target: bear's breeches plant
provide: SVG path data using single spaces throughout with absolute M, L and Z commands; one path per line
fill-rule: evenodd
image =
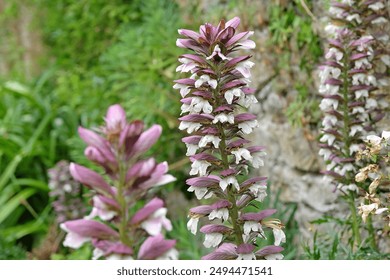
M 378 123 L 385 117 L 388 104 L 385 100 L 386 96 L 384 86 L 388 84 L 388 76 L 385 71 L 390 66 L 389 52 L 384 48 L 390 37 L 383 33 L 378 26 L 388 23 L 384 1 L 362 1 L 344 0 L 340 2 L 332 2 L 329 12 L 332 20 L 325 29 L 329 37 L 329 47 L 325 55 L 326 60 L 320 68 L 319 76 L 320 80 L 319 92 L 323 98 L 320 105 L 323 115 L 319 154 L 323 157 L 326 163 L 326 169 L 324 173 L 329 178 L 329 182 L 347 198 L 350 204 L 354 244 L 360 246 L 361 241 L 360 230 L 360 222 L 356 212 L 355 199 L 361 192 L 366 191 L 365 185 L 360 182 L 355 181 L 355 175 L 362 166 L 356 158 L 364 142 L 364 137 L 369 134 L 376 134 L 378 130 Z M 375 231 L 370 230 L 372 240 L 375 241 Z
M 109 106 L 105 120 L 105 125 L 95 131 L 79 127 L 79 136 L 88 144 L 84 156 L 104 170 L 103 176 L 93 170 L 71 162 L 70 172 L 74 179 L 90 189 L 92 208 L 90 214 L 81 219 L 67 221 L 61 224 L 61 228 L 68 232 L 63 245 L 76 249 L 88 241 L 94 247 L 93 258 L 120 259 L 141 259 L 145 260 L 160 259 L 177 259 L 178 253 L 174 247 L 176 240 L 164 240 L 163 231 L 172 229 L 171 221 L 166 217 L 167 210 L 162 200 L 156 197 L 152 198 L 140 208 L 140 202 L 145 201 L 148 193 L 151 188 L 169 183 L 176 179 L 167 173 L 168 167 L 167 162 L 157 163 L 154 158 L 144 158 L 143 156 L 158 139 L 162 130 L 159 125 L 154 125 L 145 131 L 143 121 L 126 122 L 126 113 L 120 105 Z
M 384 109 L 389 105 L 384 99 L 385 93 L 383 88 L 388 82 L 388 76 L 384 74 L 383 70 L 390 65 L 390 57 L 387 50 L 382 49 L 389 36 L 380 32 L 370 32 L 371 28 L 389 22 L 385 16 L 386 12 L 384 1 L 345 1 L 333 2 L 329 10 L 332 20 L 325 28 L 330 38 L 329 43 L 329 48 L 325 56 L 326 62 L 320 67 L 320 84 L 319 92 L 323 97 L 320 107 L 324 115 L 322 126 L 323 135 L 320 139 L 320 152 L 327 164 L 326 174 L 331 176 L 338 189 L 345 193 L 359 190 L 353 179 L 357 169 L 354 158 L 359 149 L 359 145 L 363 144 L 363 137 L 368 133 L 376 133 L 378 123 L 384 116 Z
M 199 33 L 191 30 L 180 29 L 178 33 L 184 37 L 177 40 L 177 46 L 191 51 L 191 53 L 180 56 L 177 72 L 188 73 L 189 77 L 175 81 L 174 88 L 180 91 L 182 105 L 179 129 L 185 131 L 190 135 L 181 139 L 187 147 L 187 155 L 192 163 L 190 173 L 193 177 L 187 180 L 188 191 L 193 192 L 198 199 L 205 202 L 201 205 L 190 209 L 189 214 L 188 228 L 193 234 L 197 234 L 199 220 L 209 221 L 198 230 L 204 235 L 204 246 L 208 248 L 215 247 L 213 252 L 203 257 L 203 259 L 281 259 L 283 248 L 279 246 L 286 239 L 281 221 L 270 217 L 277 211 L 273 209 L 266 209 L 259 212 L 248 212 L 247 207 L 254 201 L 262 202 L 267 195 L 267 177 L 253 177 L 246 180 L 242 178 L 247 175 L 250 167 L 257 169 L 264 165 L 265 147 L 253 145 L 247 138 L 258 125 L 256 116 L 245 111 L 252 104 L 258 102 L 254 94 L 255 90 L 249 86 L 253 64 L 250 55 L 238 55 L 241 51 L 255 48 L 255 43 L 248 38 L 253 35 L 253 31 L 237 32 L 240 18 L 236 17 L 226 22 L 222 20 L 217 26 L 207 23 L 200 27 Z M 265 230 L 273 230 L 274 245 L 262 247 L 255 240 L 265 237 Z

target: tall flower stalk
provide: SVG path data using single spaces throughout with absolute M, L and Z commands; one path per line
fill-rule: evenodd
M 79 126 L 79 136 L 89 145 L 85 150 L 86 158 L 104 169 L 104 177 L 92 170 L 74 163 L 70 164 L 70 172 L 74 179 L 90 189 L 92 209 L 91 213 L 82 219 L 68 221 L 61 224 L 61 228 L 68 233 L 63 245 L 77 249 L 86 242 L 90 242 L 95 249 L 93 258 L 120 259 L 176 259 L 178 254 L 174 248 L 176 240 L 164 240 L 162 230 L 171 230 L 172 226 L 170 221 L 166 217 L 167 210 L 162 200 L 155 196 L 139 209 L 140 202 L 144 201 L 149 191 L 152 187 L 163 185 L 176 180 L 173 176 L 166 174 L 168 167 L 167 162 L 157 163 L 154 158 L 144 159 L 143 155 L 157 140 L 161 133 L 161 127 L 157 124 L 144 131 L 144 124 L 138 120 L 128 123 L 125 112 L 120 105 L 112 105 L 108 110 L 105 119 L 105 125 L 95 132 Z
M 247 212 L 247 207 L 254 201 L 262 202 L 266 195 L 266 177 L 254 177 L 246 180 L 242 178 L 248 174 L 249 167 L 259 168 L 264 165 L 265 148 L 261 146 L 254 146 L 245 138 L 259 125 L 255 115 L 245 112 L 245 108 L 258 101 L 254 95 L 255 90 L 248 86 L 251 76 L 250 68 L 255 64 L 249 60 L 251 55 L 236 55 L 239 50 L 254 49 L 255 43 L 249 39 L 253 31 L 236 32 L 241 19 L 236 17 L 229 21 L 222 20 L 217 26 L 207 23 L 200 27 L 199 33 L 191 30 L 180 29 L 178 33 L 186 38 L 177 39 L 176 46 L 193 51 L 179 57 L 180 66 L 176 70 L 185 73 L 191 73 L 191 77 L 177 80 L 173 88 L 181 90 L 182 114 L 179 130 L 185 130 L 191 135 L 182 139 L 187 147 L 187 154 L 192 162 L 190 174 L 196 176 L 187 180 L 188 191 L 194 192 L 198 199 L 209 199 L 209 203 L 190 209 L 188 227 L 193 234 L 197 234 L 199 218 L 205 218 L 213 223 L 201 226 L 200 232 L 205 234 L 204 247 L 217 247 L 215 251 L 203 257 L 203 259 L 254 259 L 258 258 L 279 259 L 283 257 L 280 253 L 283 249 L 279 244 L 286 241 L 281 220 L 269 217 L 277 211 L 270 208 L 259 212 Z M 265 238 L 264 230 L 272 230 L 275 238 L 274 245 L 260 248 L 256 241 L 258 237 Z
M 384 93 L 380 87 L 386 83 L 386 74 L 377 72 L 381 64 L 386 68 L 390 63 L 388 54 L 382 47 L 386 37 L 380 34 L 375 37 L 369 33 L 370 25 L 381 24 L 388 21 L 384 16 L 384 6 L 383 1 L 362 1 L 344 0 L 340 3 L 336 2 L 332 3 L 330 10 L 332 21 L 325 29 L 332 38 L 329 42 L 329 49 L 325 56 L 326 61 L 321 67 L 320 75 L 321 83 L 319 90 L 323 97 L 320 107 L 324 115 L 322 126 L 323 133 L 320 139 L 320 153 L 324 158 L 327 164 L 327 169 L 324 173 L 332 178 L 332 182 L 341 192 L 348 201 L 350 206 L 352 222 L 353 242 L 357 246 L 361 245 L 360 223 L 356 209 L 355 200 L 359 191 L 365 187 L 361 184 L 356 184 L 354 179 L 359 166 L 355 159 L 356 154 L 360 149 L 365 134 L 377 131 L 377 124 L 384 116 L 384 109 L 388 105 L 383 99 Z

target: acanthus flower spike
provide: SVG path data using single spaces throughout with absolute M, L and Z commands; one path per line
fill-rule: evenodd
M 244 139 L 259 125 L 256 115 L 243 111 L 251 105 L 258 102 L 255 96 L 255 90 L 248 85 L 254 65 L 250 55 L 235 55 L 240 50 L 247 50 L 255 47 L 255 42 L 248 38 L 253 35 L 253 31 L 236 33 L 241 20 L 237 17 L 226 22 L 222 20 L 217 26 L 207 23 L 200 27 L 199 32 L 180 29 L 179 34 L 186 38 L 177 39 L 177 46 L 196 52 L 178 57 L 181 65 L 177 67 L 177 71 L 190 74 L 190 77 L 176 80 L 173 87 L 180 91 L 182 106 L 179 129 L 187 131 L 190 135 L 182 139 L 188 149 L 186 155 L 190 157 L 191 165 L 190 175 L 197 176 L 187 180 L 188 191 L 193 192 L 198 199 L 215 199 L 208 204 L 201 205 L 190 209 L 187 227 L 193 234 L 197 234 L 200 217 L 213 222 L 202 226 L 199 231 L 205 234 L 204 247 L 218 247 L 213 253 L 207 255 L 202 259 L 248 259 L 265 258 L 262 254 L 255 255 L 262 248 L 255 242 L 257 235 L 251 233 L 245 234 L 247 227 L 241 217 L 250 203 L 255 200 L 261 203 L 266 196 L 266 177 L 258 177 L 245 180 L 241 179 L 248 174 L 249 167 L 259 168 L 264 165 L 265 148 L 261 146 L 249 146 L 250 141 Z M 264 229 L 276 231 L 276 224 L 280 229 L 284 226 L 274 218 Z M 278 244 L 286 239 L 281 234 L 276 234 Z M 262 228 L 260 222 L 256 221 L 259 232 Z M 265 211 L 271 215 L 275 212 L 271 209 Z M 223 243 L 225 239 L 233 243 Z M 259 237 L 266 238 L 262 233 Z
M 71 162 L 69 169 L 71 174 L 75 180 L 90 188 L 93 193 L 92 200 L 92 211 L 82 219 L 63 222 L 60 226 L 67 234 L 63 245 L 77 249 L 87 242 L 90 242 L 94 248 L 93 259 L 174 259 L 178 258 L 178 253 L 174 248 L 175 240 L 164 240 L 162 233 L 173 229 L 170 220 L 166 217 L 167 211 L 162 200 L 155 197 L 138 210 L 134 209 L 145 196 L 151 188 L 169 183 L 176 179 L 168 173 L 168 166 L 167 162 L 157 163 L 154 158 L 143 159 L 142 155 L 157 141 L 163 131 L 159 125 L 155 125 L 144 131 L 144 124 L 140 121 L 127 122 L 124 109 L 119 105 L 113 105 L 108 108 L 105 119 L 105 125 L 94 131 L 80 127 L 79 132 L 80 136 L 88 145 L 85 151 L 87 158 L 104 168 L 108 176 L 103 176 L 92 170 Z
M 329 179 L 334 188 L 340 190 L 341 195 L 348 199 L 351 210 L 351 220 L 353 236 L 353 246 L 361 246 L 360 223 L 356 211 L 355 199 L 358 194 L 365 190 L 365 186 L 354 180 L 355 175 L 360 167 L 360 163 L 355 160 L 365 135 L 375 133 L 378 128 L 378 123 L 383 117 L 388 105 L 384 98 L 384 89 L 382 85 L 389 83 L 386 73 L 390 65 L 389 54 L 385 47 L 389 40 L 389 36 L 384 36 L 374 27 L 384 23 L 388 23 L 384 1 L 380 0 L 374 1 L 358 0 L 354 1 L 342 0 L 341 3 L 333 1 L 329 10 L 332 21 L 325 29 L 330 38 L 329 47 L 325 55 L 326 60 L 320 68 L 319 76 L 320 80 L 319 92 L 323 97 L 319 108 L 323 111 L 322 134 L 319 139 L 320 145 L 319 153 L 324 159 L 326 163 L 326 171 L 322 171 Z M 375 244 L 376 236 L 372 233 L 371 238 Z
M 378 60 L 373 49 L 379 46 L 376 38 L 370 35 L 362 34 L 369 23 L 365 23 L 364 17 L 371 13 L 380 14 L 380 9 L 372 10 L 363 0 L 356 3 L 333 3 L 330 10 L 331 15 L 336 19 L 344 19 L 351 24 L 328 29 L 333 38 L 329 41 L 330 47 L 325 56 L 327 60 L 320 69 L 321 84 L 319 90 L 323 97 L 320 107 L 324 114 L 323 125 L 323 133 L 320 139 L 321 145 L 320 153 L 328 163 L 327 170 L 340 175 L 333 178 L 347 178 L 336 181 L 336 186 L 343 191 L 358 190 L 352 179 L 356 171 L 356 167 L 349 161 L 356 153 L 364 135 L 375 130 L 377 117 L 382 115 L 383 108 L 387 105 L 378 93 L 377 78 L 378 74 L 375 70 Z

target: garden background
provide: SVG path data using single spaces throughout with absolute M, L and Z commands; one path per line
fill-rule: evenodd
M 390 256 L 372 251 L 367 245 L 353 252 L 348 245 L 348 230 L 345 226 L 348 214 L 347 208 L 330 186 L 324 185 L 320 171 L 324 169 L 324 163 L 318 155 L 318 143 L 320 120 L 317 67 L 322 60 L 325 40 L 324 29 L 329 1 L 247 0 L 172 1 L 166 0 L 78 0 L 0 0 L 0 136 L 0 259 L 89 259 L 91 254 L 90 244 L 77 251 L 62 247 L 63 233 L 58 227 L 50 195 L 48 171 L 63 159 L 92 167 L 82 154 L 85 146 L 77 134 L 77 126 L 92 127 L 99 126 L 109 105 L 120 103 L 125 109 L 129 119 L 143 119 L 148 126 L 157 123 L 163 127 L 162 137 L 151 151 L 159 161 L 168 161 L 171 172 L 178 180 L 158 189 L 158 194 L 165 200 L 174 229 L 167 236 L 178 240 L 177 247 L 181 259 L 198 259 L 209 251 L 203 247 L 201 237 L 192 235 L 186 228 L 188 208 L 199 204 L 187 190 L 185 182 L 190 165 L 181 139 L 184 135 L 178 128 L 180 109 L 180 97 L 172 87 L 173 81 L 181 76 L 174 71 L 178 65 L 177 57 L 184 52 L 175 46 L 178 28 L 195 29 L 205 22 L 217 23 L 222 18 L 241 17 L 242 30 L 254 30 L 255 48 L 252 86 L 257 88 L 256 95 L 260 102 L 250 109 L 257 115 L 260 125 L 256 132 L 256 142 L 267 147 L 268 160 L 258 173 L 269 178 L 268 196 L 265 205 L 279 210 L 276 215 L 286 226 L 285 259 L 382 259 Z M 379 243 L 384 252 L 389 252 L 388 236 Z

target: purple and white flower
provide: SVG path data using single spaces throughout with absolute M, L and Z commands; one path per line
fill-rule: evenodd
M 168 231 L 172 229 L 171 222 L 166 218 L 167 211 L 162 200 L 158 198 L 153 198 L 132 216 L 135 205 L 143 200 L 145 196 L 151 188 L 169 183 L 175 180 L 174 176 L 167 174 L 169 165 L 165 162 L 157 163 L 153 158 L 143 159 L 142 155 L 146 152 L 156 143 L 162 132 L 161 126 L 155 125 L 145 130 L 142 121 L 127 122 L 124 109 L 118 105 L 109 106 L 105 119 L 105 125 L 95 132 L 91 130 L 80 127 L 79 132 L 80 136 L 88 145 L 84 154 L 93 162 L 103 167 L 107 176 L 102 176 L 96 172 L 83 166 L 74 163 L 70 164 L 69 170 L 74 179 L 88 187 L 93 191 L 91 213 L 83 219 L 74 220 L 63 222 L 60 226 L 67 234 L 63 245 L 77 249 L 87 242 L 90 242 L 94 248 L 93 259 L 136 259 L 134 253 L 138 251 L 138 258 L 145 259 L 177 259 L 177 251 L 172 247 L 176 244 L 174 240 L 163 240 L 161 233 L 164 229 Z M 183 84 L 189 87 L 194 85 L 194 80 L 187 79 L 183 81 L 178 81 L 178 85 Z M 146 238 L 145 242 L 140 246 L 138 242 L 134 242 L 133 238 Z
M 200 218 L 209 218 L 213 223 L 204 225 L 199 231 L 205 234 L 204 246 L 208 248 L 220 246 L 214 251 L 202 259 L 257 259 L 255 252 L 260 248 L 254 245 L 256 237 L 248 228 L 252 228 L 256 231 L 262 230 L 262 226 L 258 221 L 254 221 L 255 225 L 250 225 L 250 221 L 244 221 L 239 218 L 253 199 L 262 202 L 266 196 L 266 177 L 257 177 L 240 183 L 242 176 L 247 173 L 249 165 L 256 168 L 264 165 L 265 148 L 261 146 L 246 146 L 251 142 L 244 138 L 258 126 L 257 117 L 242 110 L 258 102 L 255 95 L 256 90 L 249 87 L 253 63 L 248 55 L 236 56 L 236 51 L 240 49 L 246 50 L 254 48 L 256 44 L 248 38 L 253 35 L 252 31 L 236 32 L 241 19 L 236 17 L 226 22 L 222 20 L 217 26 L 207 23 L 201 26 L 199 32 L 181 29 L 178 33 L 184 37 L 177 40 L 177 46 L 195 52 L 180 56 L 179 61 L 182 65 L 178 67 L 179 71 L 192 73 L 191 78 L 176 80 L 174 88 L 179 89 L 183 105 L 179 128 L 192 135 L 182 138 L 187 148 L 187 154 L 192 162 L 189 174 L 197 177 L 187 179 L 188 191 L 194 192 L 197 199 L 217 198 L 216 202 L 191 208 L 187 228 L 196 235 Z M 337 70 L 330 69 L 328 75 L 337 78 Z M 233 243 L 222 243 L 225 238 Z M 213 224 L 217 219 L 221 224 Z

